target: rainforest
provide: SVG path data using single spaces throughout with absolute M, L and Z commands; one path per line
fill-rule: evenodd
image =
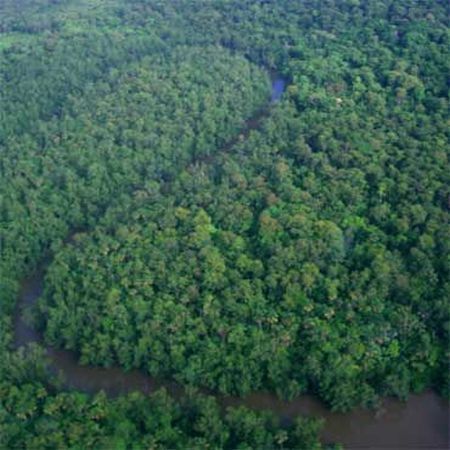
M 450 190 L 449 141 L 450 8 L 447 1 L 399 0 L 1 0 L 0 5 L 0 447 L 7 449 L 236 449 L 447 448 L 450 386 Z

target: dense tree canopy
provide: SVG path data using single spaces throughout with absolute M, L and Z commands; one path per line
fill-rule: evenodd
M 285 431 L 275 419 L 237 409 L 222 417 L 213 401 L 194 395 L 178 405 L 162 392 L 149 399 L 134 395 L 116 400 L 61 392 L 41 374 L 42 358 L 37 352 L 20 353 L 13 348 L 12 318 L 21 280 L 51 254 L 44 295 L 32 314 L 47 343 L 76 351 L 82 364 L 118 365 L 231 395 L 263 389 L 288 397 L 312 391 L 338 411 L 375 403 L 383 395 L 405 396 L 433 385 L 448 395 L 449 331 L 449 265 L 448 74 L 450 70 L 448 8 L 447 2 L 334 0 L 278 1 L 126 1 L 23 0 L 0 5 L 0 290 L 1 294 L 0 359 L 1 398 L 0 427 L 10 447 L 89 447 L 127 446 L 200 447 L 206 442 L 216 447 L 318 446 L 314 424 L 307 422 Z M 242 132 L 270 97 L 270 72 L 274 70 L 287 81 L 286 93 L 251 132 Z M 55 431 L 63 422 L 71 425 L 63 434 Z
M 61 393 L 56 396 L 35 381 L 12 386 L 8 383 L 0 383 L 0 428 L 2 447 L 10 449 L 57 449 L 62 448 L 85 449 L 171 449 L 202 448 L 250 449 L 261 448 L 291 448 L 319 450 L 324 449 L 316 436 L 321 423 L 313 419 L 297 419 L 289 428 L 281 427 L 279 419 L 269 413 L 256 413 L 244 408 L 230 408 L 225 414 L 221 413 L 214 399 L 191 392 L 177 404 L 163 389 L 148 397 L 135 393 L 123 396 L 116 400 L 109 400 L 102 392 L 92 397 L 79 393 Z

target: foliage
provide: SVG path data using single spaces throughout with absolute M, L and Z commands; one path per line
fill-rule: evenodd
M 73 449 L 97 448 L 102 449 L 140 449 L 144 448 L 161 449 L 212 448 L 237 449 L 270 448 L 323 449 L 317 438 L 317 431 L 320 423 L 311 419 L 299 419 L 287 428 L 281 428 L 278 420 L 270 414 L 256 413 L 242 407 L 238 409 L 230 408 L 223 417 L 214 398 L 192 393 L 180 403 L 175 403 L 165 391 L 160 390 L 148 397 L 135 393 L 109 401 L 102 392 L 90 398 L 82 393 L 66 393 L 52 394 L 40 384 L 23 384 L 19 387 L 1 383 L 0 388 L 0 432 L 3 447 L 10 449 L 62 448 Z
M 191 406 L 174 404 L 166 397 L 100 400 L 108 412 L 100 425 L 87 414 L 97 400 L 75 393 L 54 393 L 44 387 L 43 355 L 13 349 L 13 314 L 21 279 L 35 269 L 47 254 L 52 256 L 43 296 L 34 316 L 48 343 L 76 350 L 82 363 L 138 367 L 155 375 L 238 395 L 264 388 L 290 398 L 308 390 L 317 394 L 335 409 L 344 410 L 360 405 L 373 405 L 381 395 L 405 396 L 434 385 L 448 394 L 449 287 L 448 89 L 446 75 L 450 71 L 448 9 L 444 1 L 272 1 L 146 0 L 94 2 L 35 0 L 7 1 L 0 6 L 0 308 L 0 377 L 2 384 L 1 426 L 10 446 L 43 446 L 126 447 L 131 442 L 159 446 L 285 446 L 315 438 L 314 426 L 283 433 L 277 423 L 249 412 L 235 411 L 220 419 L 208 400 L 194 401 Z M 286 92 L 257 129 L 239 134 L 269 97 L 269 69 L 276 69 L 288 81 Z M 161 416 L 170 415 L 163 438 L 142 418 L 162 400 Z M 191 417 L 198 417 L 198 435 L 189 431 Z M 46 402 L 58 411 L 55 419 L 47 418 Z M 66 243 L 70 230 L 83 230 Z M 135 407 L 137 418 L 127 419 Z

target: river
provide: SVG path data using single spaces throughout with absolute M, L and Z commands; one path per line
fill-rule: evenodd
M 252 394 L 244 398 L 215 396 L 224 407 L 243 405 L 256 410 L 271 410 L 284 419 L 289 420 L 299 415 L 321 417 L 326 420 L 322 436 L 323 442 L 340 442 L 347 448 L 398 449 L 445 449 L 449 447 L 449 405 L 434 392 L 428 391 L 418 395 L 411 395 L 407 402 L 386 398 L 378 410 L 357 409 L 347 413 L 333 413 L 316 398 L 307 394 L 289 402 L 281 400 L 273 394 L 260 392 Z M 23 317 L 23 311 L 33 305 L 42 294 L 47 261 L 34 274 L 23 280 L 14 316 L 14 336 L 15 346 L 19 347 L 34 342 L 41 343 L 46 349 L 50 362 L 49 367 L 51 372 L 62 374 L 65 388 L 77 390 L 92 394 L 102 390 L 112 397 L 132 391 L 139 391 L 149 393 L 163 386 L 175 397 L 182 395 L 184 389 L 176 383 L 159 381 L 137 370 L 126 372 L 119 367 L 103 368 L 79 365 L 76 353 L 45 346 L 41 334 L 27 324 Z M 248 120 L 240 135 L 241 139 L 254 129 L 260 126 L 262 119 L 269 113 L 270 105 L 256 113 L 252 119 Z M 273 77 L 272 82 L 271 104 L 279 101 L 285 89 L 286 81 L 279 77 Z M 234 138 L 224 148 L 229 149 L 238 139 Z

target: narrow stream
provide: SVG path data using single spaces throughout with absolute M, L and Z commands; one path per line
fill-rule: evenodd
M 332 413 L 317 399 L 307 394 L 289 402 L 282 401 L 273 394 L 260 392 L 252 394 L 244 398 L 216 396 L 219 402 L 224 406 L 244 405 L 255 410 L 270 410 L 287 420 L 299 415 L 322 417 L 326 420 L 322 437 L 325 442 L 339 442 L 348 448 L 397 449 L 445 449 L 449 447 L 449 405 L 431 390 L 419 395 L 412 395 L 406 403 L 391 399 L 385 399 L 381 408 L 376 411 L 364 409 L 358 409 L 348 413 Z M 175 397 L 182 395 L 184 389 L 176 383 L 159 381 L 137 370 L 126 372 L 119 367 L 103 368 L 80 365 L 74 352 L 56 349 L 45 345 L 40 334 L 26 323 L 23 317 L 23 311 L 33 305 L 42 294 L 47 263 L 44 262 L 36 272 L 23 281 L 14 317 L 14 346 L 19 347 L 34 342 L 41 343 L 46 349 L 51 362 L 50 367 L 51 372 L 62 374 L 65 388 L 90 393 L 95 393 L 102 390 L 112 397 L 132 391 L 140 391 L 146 394 L 164 386 Z M 270 104 L 264 110 L 260 110 L 246 125 L 240 136 L 246 136 L 250 130 L 258 127 L 270 108 Z M 279 77 L 272 80 L 271 103 L 279 101 L 285 89 L 285 80 Z M 230 148 L 235 139 L 225 146 Z

